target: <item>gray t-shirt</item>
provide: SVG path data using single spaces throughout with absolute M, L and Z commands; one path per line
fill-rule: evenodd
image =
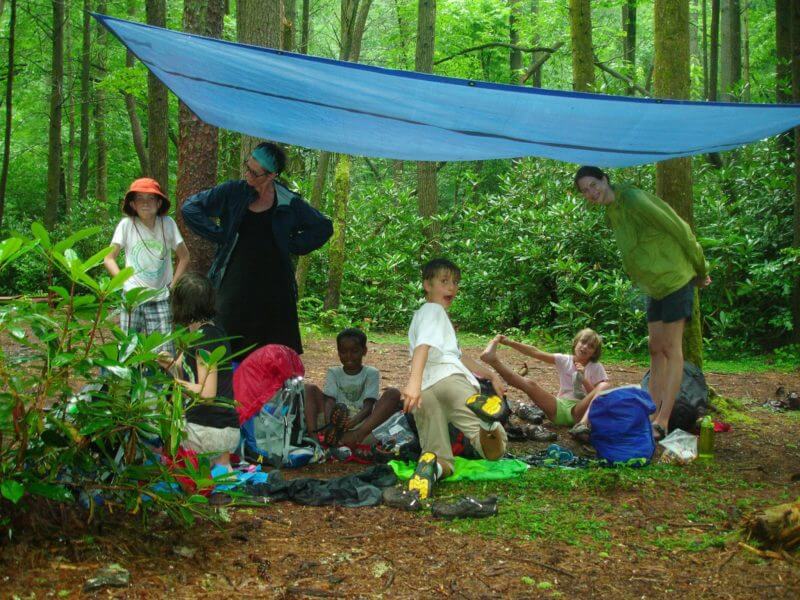
M 363 366 L 361 371 L 355 375 L 347 375 L 342 366 L 328 368 L 323 393 L 327 396 L 334 398 L 339 402 L 346 404 L 351 411 L 359 411 L 363 406 L 364 399 L 377 399 L 379 394 L 379 383 L 380 377 L 378 369 L 368 366 Z

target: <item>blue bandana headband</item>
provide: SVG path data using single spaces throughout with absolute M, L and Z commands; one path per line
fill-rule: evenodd
M 265 170 L 270 173 L 277 173 L 277 167 L 275 159 L 266 147 L 259 147 L 252 151 L 251 155 L 259 164 Z

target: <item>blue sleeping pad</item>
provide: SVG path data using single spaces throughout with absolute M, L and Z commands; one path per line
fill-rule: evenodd
M 613 389 L 595 398 L 590 407 L 589 418 L 591 425 L 591 433 L 590 440 L 599 457 L 611 463 L 623 463 L 635 459 L 650 460 L 655 450 L 655 442 L 653 438 L 649 415 L 655 412 L 656 408 L 650 394 L 637 386 L 628 386 Z

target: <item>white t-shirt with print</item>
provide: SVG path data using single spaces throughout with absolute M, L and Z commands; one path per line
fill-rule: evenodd
M 334 398 L 339 402 L 346 404 L 351 411 L 358 412 L 363 406 L 364 401 L 368 399 L 378 400 L 380 376 L 378 369 L 370 366 L 363 366 L 359 374 L 351 375 L 345 373 L 342 366 L 328 368 L 323 391 L 324 395 Z
M 557 397 L 562 398 L 566 398 L 577 399 L 574 390 L 574 377 L 577 370 L 575 366 L 573 355 L 558 354 L 554 354 L 555 360 L 555 367 L 559 376 L 560 389 Z M 593 387 L 599 383 L 608 380 L 607 374 L 602 364 L 598 362 L 590 362 L 584 366 L 584 378 Z
M 165 300 L 168 296 L 168 288 L 173 278 L 172 252 L 184 241 L 174 220 L 170 216 L 157 217 L 152 230 L 136 217 L 127 217 L 121 220 L 114 233 L 111 243 L 119 246 L 125 252 L 125 267 L 133 267 L 135 273 L 123 285 L 124 292 L 139 287 L 163 291 L 152 300 Z
M 461 362 L 461 353 L 453 326 L 443 306 L 436 303 L 427 302 L 415 312 L 409 330 L 410 352 L 413 356 L 414 349 L 422 344 L 430 346 L 427 360 L 423 372 L 421 389 L 425 390 L 444 378 L 454 374 L 463 374 L 472 386 L 479 392 L 479 384 L 476 378 Z

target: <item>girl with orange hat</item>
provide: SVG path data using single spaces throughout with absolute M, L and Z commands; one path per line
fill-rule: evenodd
M 116 228 L 111 243 L 112 250 L 104 258 L 105 267 L 113 278 L 120 270 L 116 260 L 120 250 L 125 250 L 125 267 L 133 267 L 134 273 L 123 285 L 123 294 L 137 287 L 152 290 L 156 293 L 130 311 L 123 309 L 120 324 L 124 331 L 133 331 L 147 334 L 158 331 L 168 335 L 172 330 L 172 320 L 169 302 L 169 290 L 189 267 L 190 255 L 174 220 L 167 215 L 170 205 L 168 198 L 164 195 L 157 181 L 149 178 L 139 178 L 132 183 L 123 201 L 122 210 L 125 215 Z M 162 350 L 172 352 L 171 342 L 162 346 Z M 177 256 L 177 264 L 173 272 L 172 252 Z

